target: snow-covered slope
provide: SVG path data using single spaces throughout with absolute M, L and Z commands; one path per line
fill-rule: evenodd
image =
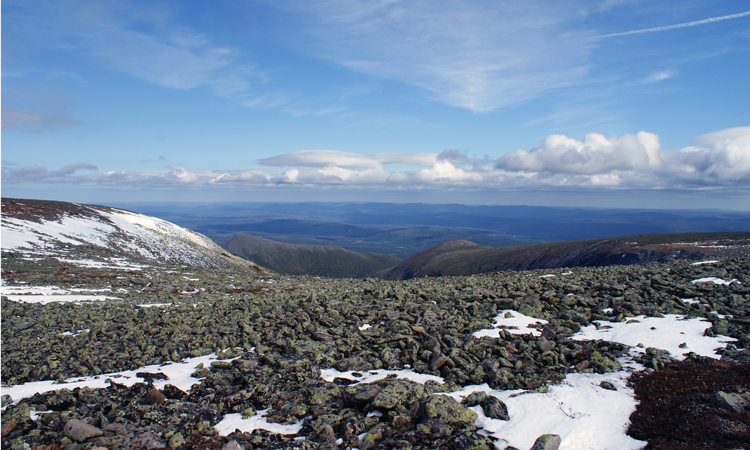
M 144 259 L 203 267 L 220 267 L 229 265 L 244 264 L 241 260 L 230 255 L 208 238 L 202 235 L 160 219 L 124 210 L 102 206 L 35 200 L 2 199 L 2 229 L 0 237 L 3 252 L 20 253 L 26 257 L 49 257 L 62 258 L 74 264 L 90 265 L 104 257 L 114 261 Z M 92 258 L 87 260 L 74 259 L 82 253 L 83 245 Z

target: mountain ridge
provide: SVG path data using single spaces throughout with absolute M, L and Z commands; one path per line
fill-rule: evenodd
M 381 273 L 380 278 L 391 280 L 403 280 L 424 276 L 463 276 L 505 270 L 521 270 L 618 265 L 647 264 L 678 260 L 695 260 L 707 257 L 737 256 L 750 254 L 750 232 L 716 232 L 712 233 L 672 233 L 625 236 L 614 238 L 606 238 L 495 248 L 483 246 L 466 241 L 456 241 L 442 244 L 420 252 L 405 260 L 397 266 Z

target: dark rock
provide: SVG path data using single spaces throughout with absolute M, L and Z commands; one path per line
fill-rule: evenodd
M 548 325 L 544 325 L 541 332 L 541 337 L 546 338 L 544 339 L 550 340 L 555 338 L 556 334 Z
M 180 400 L 187 396 L 187 393 L 186 393 L 173 385 L 167 383 L 163 390 L 164 396 L 169 399 Z
M 728 411 L 739 413 L 742 413 L 745 409 L 750 408 L 750 401 L 749 401 L 741 395 L 737 393 L 730 393 L 718 391 L 712 400 L 713 403 L 722 408 Z
M 147 382 L 151 383 L 155 380 L 167 380 L 169 379 L 167 375 L 163 373 L 159 372 L 152 373 L 146 372 L 137 372 L 136 375 L 137 377 L 142 378 Z
M 378 442 L 382 440 L 385 435 L 390 431 L 390 427 L 386 424 L 382 423 L 379 423 L 369 430 L 364 437 L 361 446 L 361 450 L 368 450 L 376 446 Z
M 602 381 L 602 382 L 598 385 L 604 389 L 605 389 L 613 391 L 616 391 L 616 388 L 611 382 L 607 381 Z
M 508 413 L 507 406 L 501 400 L 495 397 L 491 396 L 487 396 L 481 403 L 482 408 L 486 416 L 493 419 L 506 420 L 511 420 Z
M 561 442 L 561 438 L 559 435 L 551 434 L 544 434 L 538 438 L 533 445 L 530 450 L 558 450 L 559 446 Z
M 449 443 L 452 448 L 456 450 L 493 450 L 495 447 L 490 438 L 486 436 L 480 435 L 474 432 L 464 432 L 453 436 L 450 440 Z
M 488 396 L 485 392 L 481 391 L 473 392 L 463 399 L 461 403 L 466 406 L 471 407 L 481 404 Z
M 382 389 L 382 386 L 375 384 L 357 384 L 359 385 L 349 386 L 344 388 L 347 395 L 346 397 L 347 403 L 360 406 L 371 402 Z M 312 398 L 320 398 L 320 394 L 317 391 Z M 331 397 L 333 397 L 334 393 L 331 393 Z M 322 404 L 326 402 L 321 403 L 316 402 Z

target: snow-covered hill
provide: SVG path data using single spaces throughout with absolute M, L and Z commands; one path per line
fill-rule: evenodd
M 122 267 L 135 268 L 144 260 L 213 268 L 250 264 L 230 255 L 207 237 L 158 218 L 119 209 L 101 206 L 36 200 L 2 199 L 2 230 L 0 237 L 3 252 L 13 252 L 27 258 L 53 257 L 76 265 L 99 266 L 105 264 Z

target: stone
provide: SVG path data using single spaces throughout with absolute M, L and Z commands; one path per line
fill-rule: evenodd
M 541 337 L 542 337 L 548 340 L 555 339 L 553 338 L 557 335 L 556 334 L 548 325 L 544 325 L 541 332 Z
M 75 419 L 71 419 L 64 425 L 64 435 L 74 441 L 83 442 L 90 438 L 101 436 L 104 434 L 102 430 L 81 420 Z
M 438 424 L 444 424 L 451 425 L 458 429 L 472 427 L 477 418 L 477 414 L 447 395 L 433 394 L 421 400 L 417 408 L 416 416 L 421 423 Z
M 164 447 L 166 445 L 157 439 L 152 433 L 147 432 L 138 436 L 133 442 L 133 447 L 137 449 L 148 450 L 156 448 Z
M 165 397 L 171 399 L 175 400 L 179 400 L 187 396 L 185 392 L 175 386 L 170 384 L 166 384 L 163 389 Z
M 439 355 L 432 359 L 430 363 L 430 370 L 434 371 L 437 370 L 445 364 L 448 360 L 448 359 L 445 355 L 439 354 Z
M 387 424 L 381 423 L 376 425 L 367 432 L 364 437 L 361 446 L 361 450 L 368 450 L 376 445 L 378 441 L 382 440 L 384 436 L 387 432 L 389 428 Z
M 14 418 L 4 422 L 2 425 L 2 436 L 6 436 L 7 435 L 18 425 L 18 421 Z
M 495 397 L 491 396 L 487 396 L 481 403 L 482 408 L 486 416 L 493 419 L 506 420 L 511 420 L 508 413 L 507 406 L 501 400 Z
M 480 435 L 474 432 L 467 432 L 454 435 L 449 441 L 453 449 L 460 450 L 490 450 L 496 448 L 492 442 L 488 437 Z
M 475 391 L 470 394 L 462 400 L 462 404 L 468 407 L 472 407 L 480 404 L 487 398 L 487 394 L 482 391 Z
M 737 393 L 729 393 L 721 391 L 716 393 L 713 399 L 713 403 L 725 410 L 732 412 L 741 413 L 747 408 L 750 408 L 750 402 L 741 395 Z
M 391 409 L 395 409 L 400 406 L 405 411 L 414 402 L 420 399 L 425 395 L 423 386 L 410 380 L 396 379 L 384 386 L 374 397 L 371 404 L 373 408 Z
M 220 449 L 223 450 L 244 450 L 244 449 L 236 440 L 232 440 L 228 442 Z
M 559 435 L 551 434 L 544 434 L 538 438 L 533 445 L 530 450 L 558 450 L 559 446 L 561 442 L 561 438 Z
M 607 381 L 602 381 L 602 382 L 598 385 L 604 389 L 605 389 L 613 391 L 616 391 L 616 388 L 611 382 Z
M 180 433 L 176 433 L 170 437 L 168 443 L 170 448 L 177 448 L 182 445 L 186 442 L 182 434 Z

